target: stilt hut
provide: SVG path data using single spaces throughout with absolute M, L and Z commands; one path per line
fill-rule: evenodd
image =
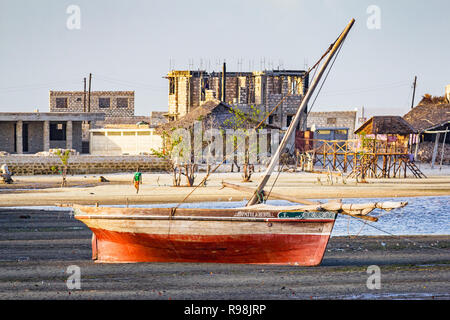
M 408 167 L 417 178 L 424 177 L 423 173 L 415 166 L 410 150 L 410 135 L 415 134 L 416 130 L 406 121 L 401 116 L 374 116 L 361 125 L 355 132 L 360 138 L 359 150 L 355 165 L 352 174 L 363 179 L 366 177 L 400 177 L 401 172 L 405 178 Z
M 374 116 L 361 125 L 355 132 L 362 139 L 363 143 L 362 147 L 367 151 L 372 151 L 375 153 L 398 153 L 409 154 L 409 147 L 410 135 L 416 133 L 416 130 L 409 123 L 399 116 Z

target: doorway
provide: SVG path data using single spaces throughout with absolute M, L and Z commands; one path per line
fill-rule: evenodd
M 23 125 L 22 135 L 22 139 L 23 151 L 24 153 L 29 151 L 28 136 L 28 125 L 29 124 L 25 123 Z

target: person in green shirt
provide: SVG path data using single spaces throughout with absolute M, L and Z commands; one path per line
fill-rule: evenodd
M 136 189 L 136 194 L 138 194 L 139 190 L 139 185 L 142 184 L 142 174 L 143 173 L 139 172 L 139 167 L 136 173 L 135 171 L 135 173 L 133 179 L 134 185 Z

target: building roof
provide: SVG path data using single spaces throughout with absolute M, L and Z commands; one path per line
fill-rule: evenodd
M 224 107 L 225 109 L 232 110 L 232 106 L 228 105 L 228 104 L 221 101 L 214 99 L 216 100 L 210 100 L 195 108 L 179 119 L 162 125 L 156 130 L 159 132 L 167 131 L 176 128 L 187 128 L 191 127 L 194 122 L 203 120 L 207 116 L 220 106 Z M 259 122 L 255 120 L 248 116 L 247 121 L 257 124 Z M 268 124 L 263 125 L 267 128 L 280 128 Z
M 365 133 L 366 134 L 396 134 L 405 135 L 409 134 L 416 133 L 416 130 L 406 121 L 402 117 L 398 116 L 374 116 L 368 120 L 358 128 L 355 132 L 357 134 Z
M 0 121 L 64 121 L 101 121 L 105 119 L 105 113 L 100 113 L 68 112 L 0 112 Z
M 444 103 L 437 104 L 431 103 L 432 104 L 421 103 L 412 109 L 402 117 L 409 123 L 419 132 L 436 128 L 450 122 L 450 104 Z
M 320 111 L 312 112 L 312 111 L 308 113 L 308 117 L 313 116 L 317 117 L 328 116 L 336 116 L 351 117 L 355 117 L 357 113 L 357 111 Z
M 282 70 L 274 69 L 272 70 L 250 71 L 244 72 L 240 72 L 226 71 L 227 77 L 246 76 L 264 75 L 277 76 L 304 76 L 307 72 L 304 70 Z M 216 71 L 208 72 L 204 70 L 172 70 L 163 78 L 178 77 L 191 77 L 210 76 L 214 77 L 221 76 L 222 72 L 220 71 Z
M 130 95 L 134 96 L 135 91 L 117 91 L 110 90 L 106 91 L 92 91 L 90 92 L 91 96 L 94 95 L 116 96 L 120 96 L 121 95 L 126 96 L 130 96 Z M 85 92 L 83 91 L 62 91 L 50 90 L 49 93 L 50 96 L 71 95 L 83 95 Z M 86 92 L 87 97 L 88 93 L 89 92 Z

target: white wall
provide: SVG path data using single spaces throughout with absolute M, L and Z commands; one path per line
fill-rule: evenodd
M 90 131 L 90 153 L 93 155 L 120 155 L 125 154 L 136 155 L 145 152 L 150 154 L 152 148 L 157 150 L 162 147 L 162 140 L 161 136 L 154 134 L 154 129 L 96 129 Z

